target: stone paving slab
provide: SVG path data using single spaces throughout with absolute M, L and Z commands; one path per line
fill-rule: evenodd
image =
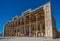
M 41 37 L 3 37 L 1 38 L 0 36 L 0 41 L 60 41 L 60 38 L 54 39 Z

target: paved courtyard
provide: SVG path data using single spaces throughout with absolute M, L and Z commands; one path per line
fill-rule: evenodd
M 55 39 L 47 38 L 41 37 L 43 38 L 39 37 L 8 37 L 10 38 L 6 37 L 2 38 L 4 37 L 1 38 L 0 36 L 0 41 L 60 41 L 60 38 Z

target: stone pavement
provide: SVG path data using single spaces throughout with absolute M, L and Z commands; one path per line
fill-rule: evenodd
M 5 38 L 1 37 L 3 38 L 0 37 L 0 41 L 60 41 L 60 38 L 54 39 L 41 37 L 3 37 Z

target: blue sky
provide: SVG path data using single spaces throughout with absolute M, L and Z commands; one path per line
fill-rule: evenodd
M 12 20 L 13 17 L 17 15 L 20 16 L 21 15 L 23 11 L 25 11 L 30 8 L 34 9 L 48 2 L 49 1 L 51 1 L 52 5 L 52 12 L 56 20 L 56 25 L 57 29 L 60 29 L 59 26 L 60 28 L 60 0 L 0 0 L 0 34 L 3 30 L 3 27 L 5 23 L 9 20 Z

